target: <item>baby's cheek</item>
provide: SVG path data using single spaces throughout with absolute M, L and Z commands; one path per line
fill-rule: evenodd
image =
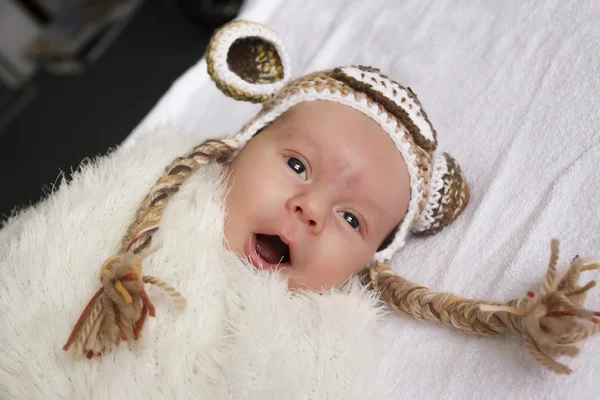
M 350 251 L 346 253 L 347 261 L 345 264 L 345 273 L 350 275 L 354 275 L 360 273 L 372 260 L 374 253 L 368 249 L 360 246 L 352 246 Z
M 339 287 L 345 283 L 350 277 L 360 272 L 365 267 L 368 262 L 364 262 L 365 255 L 360 252 L 356 247 L 344 246 L 344 248 L 335 252 L 331 259 L 328 270 L 329 270 L 329 279 L 333 286 Z

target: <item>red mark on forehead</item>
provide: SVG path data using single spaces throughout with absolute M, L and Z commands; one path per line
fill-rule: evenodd
M 363 177 L 360 171 L 354 171 L 352 172 L 348 172 L 343 175 L 343 183 L 346 189 L 352 192 L 357 192 L 364 188 L 362 187 Z
M 360 190 L 363 179 L 363 174 L 357 164 L 356 159 L 346 152 L 332 151 L 325 150 L 323 159 L 324 175 L 329 182 L 343 190 L 352 191 L 356 191 Z

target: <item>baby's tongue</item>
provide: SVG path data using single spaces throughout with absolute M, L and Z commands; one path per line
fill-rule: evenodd
M 277 264 L 281 262 L 287 251 L 287 245 L 281 241 L 281 240 L 278 236 L 274 236 L 264 235 L 258 234 L 256 238 L 256 250 L 259 256 L 265 260 L 269 263 L 273 264 Z

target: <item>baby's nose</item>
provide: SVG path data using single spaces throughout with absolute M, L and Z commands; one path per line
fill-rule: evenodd
M 323 226 L 323 217 L 317 208 L 308 204 L 299 204 L 295 206 L 294 215 L 308 228 L 310 232 L 314 234 L 318 233 L 322 230 Z

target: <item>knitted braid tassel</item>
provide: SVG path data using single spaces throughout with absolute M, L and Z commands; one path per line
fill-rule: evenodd
M 100 356 L 105 352 L 118 346 L 121 341 L 139 340 L 146 318 L 156 316 L 155 308 L 144 288 L 146 283 L 160 287 L 173 299 L 177 308 L 184 308 L 186 299 L 170 285 L 154 276 L 143 276 L 141 272 L 143 260 L 155 251 L 151 247 L 152 237 L 158 230 L 164 207 L 173 194 L 177 193 L 182 183 L 200 167 L 214 162 L 221 163 L 226 161 L 237 146 L 237 140 L 226 137 L 219 140 L 208 140 L 195 148 L 188 154 L 177 159 L 166 168 L 166 175 L 160 178 L 138 209 L 135 222 L 131 224 L 121 246 L 119 254 L 110 258 L 102 265 L 100 277 L 101 287 L 88 303 L 62 349 L 77 357 L 85 355 L 89 358 Z
M 538 292 L 528 292 L 526 296 L 511 301 L 506 304 L 468 300 L 449 293 L 435 293 L 424 287 L 416 285 L 400 277 L 387 264 L 377 264 L 370 272 L 371 281 L 385 302 L 394 309 L 424 320 L 439 322 L 464 332 L 494 335 L 510 332 L 517 334 L 524 340 L 530 353 L 541 365 L 559 374 L 570 374 L 572 370 L 554 358 L 563 355 L 573 357 L 579 354 L 579 342 L 600 331 L 600 313 L 588 310 L 583 307 L 587 291 L 597 284 L 593 280 L 582 286 L 578 284 L 581 272 L 599 269 L 600 265 L 589 263 L 579 257 L 575 258 L 566 272 L 559 275 L 556 269 L 559 253 L 559 243 L 554 239 L 551 244 L 551 258 L 544 282 Z

